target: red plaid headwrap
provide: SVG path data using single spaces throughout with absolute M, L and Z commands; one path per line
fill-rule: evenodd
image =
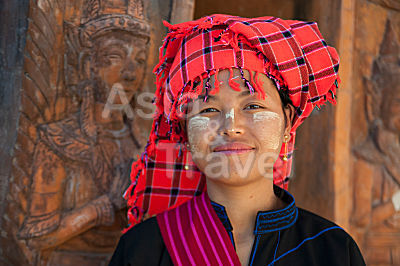
M 335 49 L 326 45 L 315 22 L 306 22 L 280 19 L 274 17 L 244 18 L 219 14 L 175 25 L 163 23 L 170 29 L 160 49 L 160 60 L 154 69 L 157 79 L 157 88 L 154 103 L 157 107 L 149 140 L 145 150 L 140 159 L 132 165 L 131 177 L 132 183 L 125 193 L 129 208 L 128 215 L 130 227 L 148 217 L 179 205 L 205 190 L 205 178 L 192 161 L 190 152 L 185 148 L 186 134 L 179 125 L 181 110 L 180 106 L 197 97 L 205 87 L 207 93 L 213 94 L 218 92 L 219 82 L 216 77 L 213 89 L 209 83 L 211 74 L 217 76 L 219 70 L 238 68 L 247 87 L 253 92 L 258 92 L 261 98 L 265 96 L 261 83 L 257 78 L 257 73 L 263 73 L 273 80 L 278 90 L 285 90 L 295 107 L 295 115 L 292 123 L 291 136 L 287 150 L 288 161 L 281 160 L 286 151 L 282 149 L 274 167 L 274 183 L 287 189 L 293 153 L 296 129 L 311 112 L 315 106 L 319 106 L 327 101 L 335 102 L 335 95 L 339 80 L 338 73 L 339 58 Z M 253 71 L 250 81 L 244 78 L 243 69 Z M 233 89 L 240 90 L 237 83 L 233 81 L 232 74 L 229 83 Z

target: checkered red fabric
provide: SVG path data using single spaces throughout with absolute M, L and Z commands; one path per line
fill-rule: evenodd
M 294 105 L 296 113 L 292 123 L 291 138 L 288 144 L 288 161 L 284 162 L 280 156 L 274 166 L 274 183 L 287 189 L 292 159 L 296 129 L 316 106 L 322 105 L 327 101 L 335 102 L 335 95 L 339 80 L 338 73 L 339 59 L 335 49 L 327 45 L 314 22 L 306 22 L 280 19 L 273 17 L 246 18 L 224 15 L 212 15 L 198 20 L 172 25 L 164 22 L 169 31 L 160 50 L 159 62 L 154 69 L 157 79 L 157 89 L 155 98 L 156 110 L 152 129 L 146 149 L 139 160 L 133 164 L 131 174 L 132 184 L 125 193 L 130 208 L 128 214 L 129 220 L 132 226 L 147 216 L 151 216 L 169 208 L 175 207 L 205 190 L 204 177 L 191 160 L 190 152 L 185 149 L 186 135 L 179 126 L 180 106 L 201 94 L 204 86 L 207 93 L 213 94 L 218 92 L 218 78 L 212 89 L 209 83 L 209 77 L 222 69 L 231 69 L 236 68 L 249 70 L 256 74 L 248 81 L 241 75 L 247 87 L 253 92 L 258 92 L 261 98 L 265 96 L 262 86 L 257 78 L 257 74 L 264 73 L 273 80 L 278 90 L 285 90 Z M 239 89 L 237 83 L 231 79 L 229 83 L 233 89 Z M 281 155 L 285 153 L 282 147 Z

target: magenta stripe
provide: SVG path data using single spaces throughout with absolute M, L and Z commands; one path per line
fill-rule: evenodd
M 191 254 L 189 246 L 188 246 L 184 235 L 183 232 L 181 224 L 180 209 L 180 207 L 179 207 L 177 208 L 176 209 L 176 216 L 178 228 L 179 234 L 181 238 L 184 248 L 191 264 L 191 265 L 195 265 L 192 254 Z
M 193 221 L 192 214 L 191 205 L 189 202 L 188 207 L 189 220 L 191 224 L 191 228 L 194 236 L 196 240 L 196 244 L 197 243 L 203 257 L 206 262 L 207 265 L 211 265 L 206 255 L 202 244 L 200 240 L 196 229 L 195 226 L 194 222 L 191 221 Z
M 222 264 L 220 257 L 219 257 L 215 247 L 213 241 L 210 236 L 208 230 L 209 230 L 206 226 L 202 216 L 198 208 L 197 199 L 194 201 L 194 205 L 197 213 L 200 219 L 202 227 L 203 227 L 204 231 L 205 232 L 209 242 L 210 243 L 215 255 L 219 265 L 223 265 Z M 203 198 L 206 192 L 204 192 L 202 196 Z
M 235 265 L 234 264 L 230 256 L 229 252 L 221 235 L 213 219 L 205 201 L 205 197 L 202 197 L 203 204 L 206 211 L 213 226 L 215 231 L 217 232 L 219 239 L 223 246 L 225 253 L 226 254 L 231 265 Z M 205 194 L 207 193 L 202 193 Z
M 182 263 L 179 256 L 176 252 L 177 250 L 174 242 L 173 235 L 171 231 L 169 223 L 168 212 L 164 212 L 164 218 L 167 230 L 168 235 L 168 239 L 172 240 L 170 242 L 172 246 L 172 250 L 174 257 L 175 257 L 178 264 L 178 265 L 182 265 Z

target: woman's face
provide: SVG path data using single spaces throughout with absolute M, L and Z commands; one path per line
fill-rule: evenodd
M 187 135 L 193 160 L 199 169 L 209 178 L 219 179 L 223 182 L 238 185 L 263 177 L 272 178 L 273 165 L 278 157 L 282 144 L 284 133 L 288 134 L 290 129 L 290 123 L 285 124 L 285 114 L 289 122 L 294 109 L 288 107 L 283 110 L 279 94 L 272 81 L 263 74 L 258 75 L 259 80 L 263 83 L 263 87 L 266 94 L 266 99 L 259 99 L 257 93 L 251 95 L 241 78 L 239 70 L 234 69 L 233 75 L 240 86 L 240 91 L 236 91 L 231 88 L 228 81 L 230 77 L 228 69 L 219 72 L 218 79 L 221 83 L 219 93 L 213 95 L 209 95 L 206 102 L 202 96 L 190 105 L 187 120 Z M 249 72 L 245 71 L 245 77 L 250 81 Z M 214 85 L 214 77 L 211 77 L 210 85 Z

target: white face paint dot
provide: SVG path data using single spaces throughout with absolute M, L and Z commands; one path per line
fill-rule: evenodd
M 234 112 L 234 108 L 230 108 L 232 109 L 227 113 L 226 114 L 226 119 L 227 119 L 231 118 L 233 122 L 235 114 Z

